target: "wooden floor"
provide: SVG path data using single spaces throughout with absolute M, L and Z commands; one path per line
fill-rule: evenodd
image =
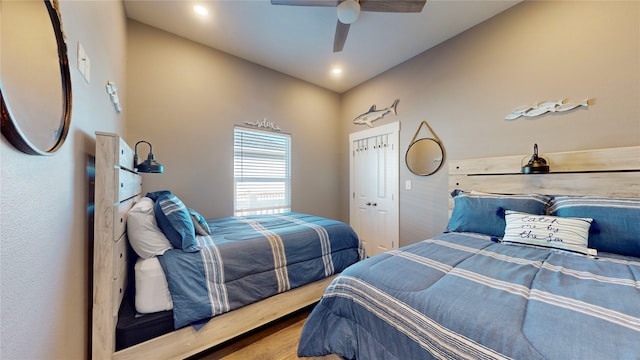
M 297 356 L 297 352 L 298 340 L 304 324 L 312 308 L 311 306 L 274 323 L 235 340 L 231 341 L 206 352 L 190 358 L 190 360 L 289 360 L 297 359 L 338 360 L 343 359 L 336 355 L 331 355 L 323 357 L 301 358 Z

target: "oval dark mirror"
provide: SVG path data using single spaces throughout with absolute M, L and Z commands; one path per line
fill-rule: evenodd
M 422 138 L 411 143 L 405 155 L 405 161 L 408 168 L 413 174 L 424 176 L 432 175 L 442 167 L 444 162 L 444 150 L 441 144 L 433 138 Z
M 69 131 L 71 112 L 71 82 L 65 41 L 58 12 L 48 0 L 42 1 L 3 1 L 0 5 L 0 45 L 0 90 L 2 135 L 17 148 L 26 153 L 36 155 L 45 155 L 53 153 L 61 147 Z

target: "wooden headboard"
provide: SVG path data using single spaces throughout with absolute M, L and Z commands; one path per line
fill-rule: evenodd
M 537 193 L 551 195 L 592 195 L 626 197 L 640 197 L 640 146 L 568 152 L 547 153 L 542 155 L 550 164 L 550 174 L 520 174 L 521 162 L 529 156 L 525 154 L 513 156 L 456 160 L 449 160 L 449 191 L 460 189 L 499 193 Z M 452 210 L 453 201 L 449 201 Z
M 110 359 L 115 348 L 115 330 L 118 312 L 127 285 L 128 263 L 128 245 L 126 237 L 126 218 L 128 211 L 141 196 L 142 186 L 141 176 L 134 171 L 133 151 L 117 134 L 96 132 L 96 184 L 101 184 L 95 188 L 94 252 L 93 275 L 92 359 Z

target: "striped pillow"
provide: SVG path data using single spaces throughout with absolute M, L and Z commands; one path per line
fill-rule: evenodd
M 640 198 L 620 198 L 585 196 L 556 196 L 552 201 L 549 214 L 564 217 L 586 217 L 594 219 L 594 228 L 598 229 L 591 233 L 589 239 L 589 247 L 594 248 L 600 251 L 632 256 L 640 257 Z
M 181 249 L 186 252 L 195 252 L 199 251 L 195 236 L 195 229 L 187 208 L 181 200 L 171 193 L 159 195 L 154 204 L 154 210 L 158 226 L 176 249 Z
M 204 236 L 207 235 L 211 235 L 211 231 L 209 226 L 204 217 L 194 209 L 188 208 L 188 211 L 191 217 L 195 230 L 196 234 Z
M 506 224 L 505 229 L 505 234 L 502 241 L 508 244 L 522 244 L 548 248 L 552 248 L 585 254 L 592 254 L 587 247 L 589 234 L 589 229 L 593 220 L 589 218 L 570 218 L 541 215 L 535 215 L 513 211 L 505 210 L 505 217 Z

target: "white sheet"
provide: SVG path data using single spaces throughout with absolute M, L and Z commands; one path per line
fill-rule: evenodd
M 139 258 L 136 262 L 134 269 L 135 271 L 135 305 L 137 313 L 150 313 L 174 309 L 169 291 L 167 281 L 165 275 L 157 258 L 153 257 L 148 259 Z

